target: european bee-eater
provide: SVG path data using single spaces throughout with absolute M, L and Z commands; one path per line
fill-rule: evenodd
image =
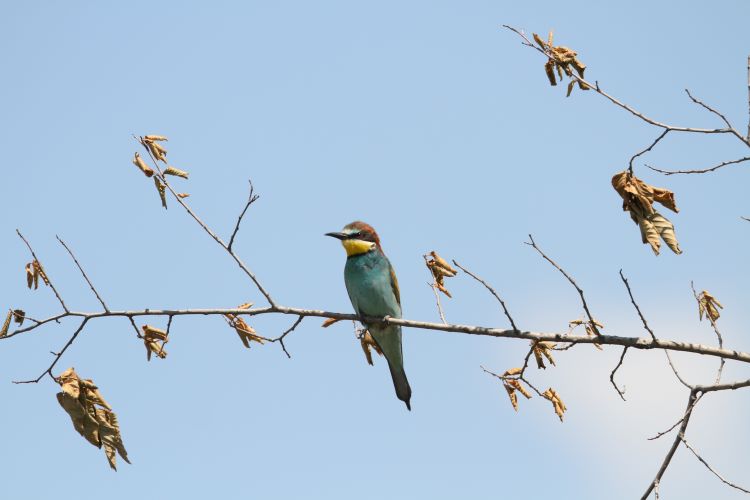
M 347 256 L 344 274 L 345 283 L 349 297 L 356 313 L 361 317 L 386 317 L 401 318 L 400 294 L 397 279 L 392 266 L 383 252 L 378 235 L 372 227 L 360 220 L 349 224 L 340 232 L 327 233 L 326 235 L 341 240 Z M 367 328 L 387 360 L 397 396 L 410 409 L 411 390 L 403 366 L 401 327 L 396 325 L 386 325 L 375 323 L 369 324 L 363 321 L 363 325 Z

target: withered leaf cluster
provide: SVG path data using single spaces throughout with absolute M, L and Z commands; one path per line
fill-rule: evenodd
M 503 385 L 507 392 L 514 410 L 518 412 L 518 399 L 516 391 L 520 392 L 526 399 L 530 399 L 531 395 L 528 391 L 522 384 L 520 380 L 512 378 L 508 378 L 503 380 Z
M 21 326 L 25 319 L 25 311 L 18 309 L 13 310 L 9 310 L 4 321 L 0 330 L 0 337 L 3 337 L 7 335 L 11 322 L 11 318 L 19 326 Z
M 246 348 L 250 348 L 250 342 L 256 342 L 260 344 L 264 344 L 264 338 L 258 335 L 254 329 L 245 322 L 243 318 L 232 314 L 226 314 L 224 315 L 231 327 L 234 328 L 243 344 Z M 252 303 L 246 303 L 238 306 L 238 309 L 249 309 L 252 305 Z
M 76 431 L 92 444 L 100 448 L 104 447 L 105 453 L 111 467 L 116 470 L 116 455 L 119 454 L 128 464 L 130 462 L 123 444 L 116 415 L 108 403 L 104 400 L 97 387 L 91 379 L 81 379 L 72 367 L 56 378 L 62 389 L 57 395 L 57 400 L 70 417 Z
M 167 151 L 161 143 L 168 140 L 165 136 L 157 135 L 146 135 L 139 139 L 141 143 L 150 153 L 156 161 L 161 161 L 167 163 L 166 157 Z M 167 166 L 162 173 L 162 176 L 153 177 L 155 187 L 159 195 L 163 207 L 167 209 L 165 176 L 170 175 L 188 179 L 189 174 L 185 171 L 172 166 Z M 154 176 L 154 170 L 148 166 L 137 151 L 134 156 L 133 163 L 136 166 L 148 177 Z M 190 195 L 187 193 L 177 193 L 178 198 L 185 198 Z
M 551 351 L 557 345 L 553 342 L 541 341 L 532 341 L 532 348 L 535 359 L 537 363 L 538 368 L 542 369 L 546 369 L 546 366 L 544 362 L 544 357 L 554 366 L 556 366 L 554 359 L 552 356 Z
M 569 327 L 573 329 L 583 325 L 588 336 L 600 336 L 599 328 L 603 329 L 605 326 L 596 320 L 587 320 L 577 319 L 569 322 Z M 601 344 L 595 343 L 593 344 L 597 349 L 602 350 Z
M 571 49 L 566 47 L 553 45 L 553 32 L 550 30 L 547 41 L 542 40 L 540 36 L 535 33 L 533 35 L 534 40 L 547 55 L 549 60 L 545 63 L 544 68 L 551 85 L 556 87 L 557 83 L 555 72 L 556 69 L 560 82 L 563 80 L 563 73 L 570 77 L 574 76 L 571 67 L 577 72 L 579 77 L 583 80 L 586 66 L 577 59 L 577 53 Z M 588 86 L 580 80 L 572 79 L 569 83 L 567 89 L 567 95 L 569 97 L 577 81 L 580 90 L 589 90 Z
M 458 271 L 451 266 L 447 261 L 438 255 L 435 251 L 431 251 L 430 253 L 424 256 L 428 268 L 432 274 L 434 281 L 434 286 L 448 297 L 452 297 L 449 291 L 445 288 L 444 281 L 445 277 L 455 277 Z
M 654 209 L 653 203 L 657 202 L 676 213 L 680 211 L 676 206 L 674 193 L 666 189 L 651 186 L 636 177 L 627 170 L 613 176 L 612 181 L 613 187 L 623 199 L 623 210 L 629 212 L 632 219 L 640 228 L 643 244 L 648 243 L 656 255 L 660 254 L 661 238 L 674 253 L 681 254 L 682 252 L 677 241 L 673 224 L 666 218 Z
M 167 357 L 167 353 L 164 348 L 165 345 L 168 341 L 168 332 L 152 326 L 150 325 L 143 325 L 141 328 L 143 333 L 142 336 L 147 353 L 147 359 L 149 362 L 153 353 L 160 358 L 163 359 Z
M 40 277 L 45 285 L 49 286 L 49 280 L 41 264 L 37 259 L 31 262 L 26 264 L 25 268 L 27 283 L 28 288 L 38 289 L 39 279 Z
M 698 295 L 699 315 L 699 319 L 702 320 L 705 315 L 712 323 L 719 319 L 720 313 L 717 307 L 723 309 L 723 307 L 708 291 L 704 290 Z
M 383 352 L 382 351 L 368 330 L 364 330 L 360 337 L 360 341 L 362 349 L 365 355 L 367 361 L 369 365 L 374 365 L 372 355 L 370 349 L 373 349 L 378 355 L 383 356 Z
M 550 387 L 546 391 L 542 393 L 542 396 L 552 402 L 555 412 L 559 418 L 562 423 L 563 419 L 563 415 L 567 408 L 563 402 L 558 394 Z

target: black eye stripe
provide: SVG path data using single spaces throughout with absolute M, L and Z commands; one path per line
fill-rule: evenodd
M 347 235 L 347 239 L 358 239 L 360 240 L 374 242 L 374 238 L 369 234 L 361 232 L 354 232 L 356 233 L 351 233 Z

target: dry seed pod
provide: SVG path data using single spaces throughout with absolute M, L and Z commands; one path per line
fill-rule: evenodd
M 19 309 L 15 309 L 14 311 L 13 309 L 13 318 L 16 324 L 20 326 L 22 325 L 25 319 L 25 313 L 24 311 Z
M 143 138 L 147 141 L 168 141 L 167 137 L 159 135 L 147 135 Z
M 188 179 L 189 173 L 171 166 L 169 166 L 163 171 L 164 175 L 171 175 L 181 177 L 185 179 Z
M 133 160 L 133 164 L 139 168 L 147 177 L 152 177 L 154 173 L 153 169 L 150 168 L 143 160 L 140 156 L 138 152 L 136 152 Z

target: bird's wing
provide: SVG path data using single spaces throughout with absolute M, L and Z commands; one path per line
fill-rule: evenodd
M 400 297 L 400 291 L 397 278 L 393 267 L 389 262 L 390 277 L 391 279 L 391 287 L 396 299 L 397 303 L 401 306 Z

